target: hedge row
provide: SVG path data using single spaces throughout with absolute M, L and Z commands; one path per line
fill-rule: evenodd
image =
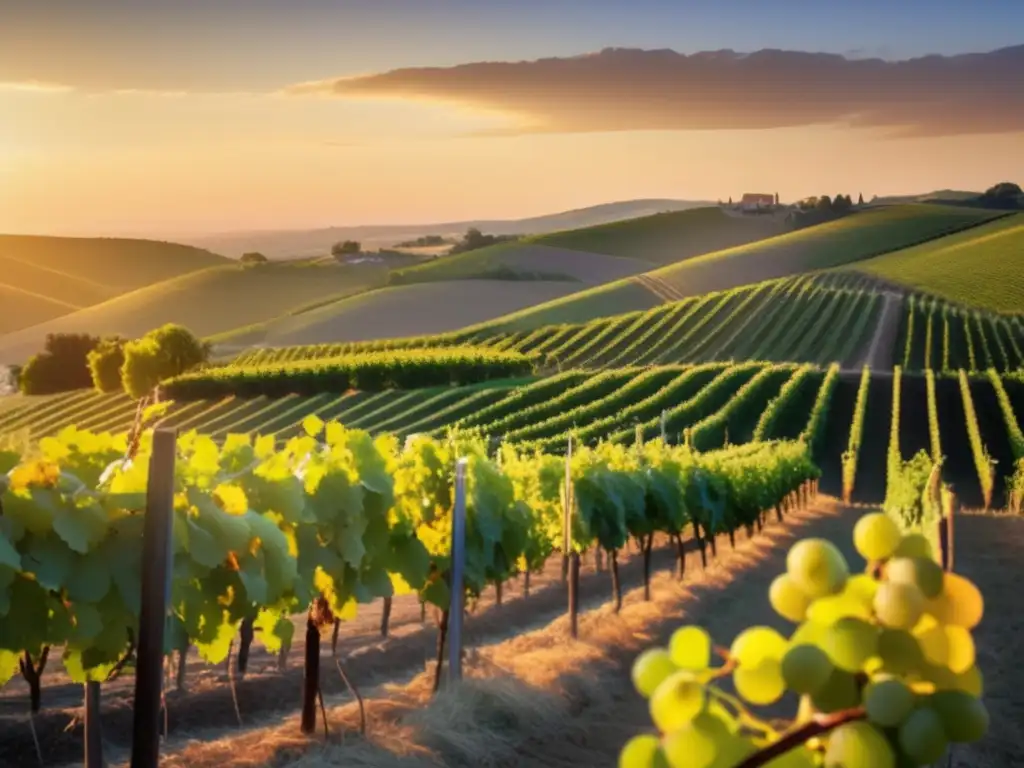
M 397 350 L 353 355 L 332 359 L 311 360 L 268 366 L 231 365 L 188 373 L 166 381 L 162 386 L 168 398 L 184 401 L 215 398 L 231 395 L 239 397 L 301 395 L 311 395 L 327 392 L 343 392 L 353 389 L 371 391 L 471 384 L 491 380 L 531 375 L 535 369 L 535 356 L 468 347 L 448 348 Z

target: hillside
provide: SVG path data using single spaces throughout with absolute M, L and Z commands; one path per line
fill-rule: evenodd
M 682 298 L 775 278 L 844 265 L 926 241 L 981 224 L 1001 214 L 993 211 L 922 204 L 875 208 L 856 213 L 842 219 L 790 232 L 753 243 L 705 254 L 651 271 L 641 278 L 632 277 L 600 287 L 601 299 L 588 290 L 561 301 L 535 307 L 486 325 L 493 329 L 521 329 L 555 323 L 602 317 L 645 307 L 639 293 L 650 292 L 649 306 L 669 298 Z
M 274 345 L 315 344 L 336 341 L 369 340 L 448 332 L 479 323 L 580 290 L 582 284 L 572 281 L 529 281 L 464 279 L 383 288 L 325 304 L 314 309 L 279 318 L 256 327 L 239 329 L 236 333 L 223 334 L 216 340 L 227 345 L 264 344 Z
M 592 226 L 664 212 L 709 206 L 710 201 L 690 201 L 666 199 L 638 199 L 594 205 L 557 213 L 519 219 L 483 219 L 433 223 L 329 227 L 307 230 L 237 232 L 221 233 L 185 240 L 194 245 L 233 255 L 255 250 L 273 258 L 288 258 L 319 255 L 327 252 L 334 243 L 349 239 L 356 240 L 372 248 L 392 246 L 401 241 L 425 235 L 461 237 L 470 227 L 490 234 L 533 235 Z
M 487 278 L 499 272 L 509 275 L 538 276 L 573 280 L 593 285 L 616 280 L 643 271 L 644 265 L 636 260 L 597 253 L 591 253 L 531 243 L 508 242 L 450 256 L 443 256 L 412 267 L 394 271 L 391 282 L 404 284 L 462 279 Z
M 717 206 L 660 214 L 581 229 L 557 232 L 532 238 L 528 242 L 575 250 L 631 258 L 656 264 L 674 263 L 702 254 L 748 243 L 778 234 L 783 231 L 783 223 L 779 218 L 768 216 L 744 216 L 730 215 Z
M 79 309 L 100 303 L 125 292 L 202 269 L 228 263 L 224 257 L 194 247 L 172 243 L 134 239 L 82 238 L 0 235 L 0 294 L 3 298 L 5 311 L 0 316 L 0 334 L 46 321 Z
M 1005 312 L 1020 312 L 1024 307 L 1024 214 L 1017 213 L 963 232 L 858 263 L 853 269 L 902 285 L 975 307 Z
M 119 334 L 135 338 L 167 322 L 181 323 L 199 335 L 206 336 L 273 319 L 304 305 L 353 293 L 384 283 L 384 272 L 378 267 L 364 266 L 276 264 L 248 267 L 233 263 L 191 273 L 126 293 L 99 304 L 0 337 L 0 364 L 20 363 L 39 350 L 47 333 L 85 332 L 95 334 Z

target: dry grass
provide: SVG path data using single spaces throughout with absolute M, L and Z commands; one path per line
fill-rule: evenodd
M 569 640 L 565 617 L 493 645 L 472 649 L 467 653 L 464 682 L 431 699 L 430 692 L 433 670 L 429 668 L 404 685 L 382 685 L 367 703 L 369 725 L 367 738 L 358 737 L 358 709 L 351 703 L 327 708 L 330 737 L 300 737 L 295 716 L 251 732 L 170 743 L 164 766 L 199 768 L 218 766 L 284 766 L 302 768 L 339 765 L 414 768 L 421 766 L 534 766 L 614 765 L 620 745 L 645 724 L 646 708 L 629 683 L 628 668 L 639 651 L 665 639 L 683 621 L 701 622 L 725 643 L 748 623 L 773 623 L 764 595 L 768 576 L 780 571 L 786 548 L 796 535 L 810 534 L 849 539 L 850 516 L 834 504 L 825 501 L 817 512 L 792 514 L 786 526 L 770 525 L 763 534 L 739 543 L 734 551 L 720 546 L 718 561 L 701 571 L 697 554 L 691 554 L 683 581 L 664 571 L 653 578 L 651 602 L 643 602 L 641 588 L 628 592 L 622 612 L 616 616 L 607 605 L 580 615 L 580 640 Z

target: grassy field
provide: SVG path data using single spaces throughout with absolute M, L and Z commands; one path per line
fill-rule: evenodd
M 685 260 L 698 255 L 751 242 L 776 235 L 783 231 L 783 223 L 776 218 L 768 216 L 731 216 L 718 207 L 707 207 L 682 211 L 665 213 L 592 227 L 553 233 L 531 238 L 528 242 L 560 248 L 629 258 L 656 264 L 666 264 Z
M 443 333 L 478 324 L 504 314 L 580 290 L 583 286 L 578 282 L 559 281 L 471 280 L 467 279 L 382 288 L 328 303 L 308 311 L 283 317 L 258 326 L 219 336 L 218 341 L 228 345 L 267 344 L 284 345 L 382 339 L 425 334 Z
M 954 302 L 980 308 L 1004 312 L 1020 312 L 1024 307 L 1024 214 L 1017 213 L 961 233 L 891 253 L 859 263 L 854 269 L 921 291 L 937 295 Z
M 844 265 L 983 223 L 1000 214 L 990 211 L 921 204 L 876 208 L 853 214 L 840 220 L 791 232 L 755 242 L 690 258 L 646 273 L 578 293 L 565 299 L 498 319 L 487 326 L 498 329 L 520 329 L 561 322 L 576 322 L 649 307 L 666 299 L 693 296 L 766 280 Z
M 178 244 L 146 240 L 0 235 L 0 303 L 5 309 L 0 315 L 0 334 L 46 321 L 95 304 L 134 289 L 208 267 L 226 264 L 230 260 L 204 250 Z
M 393 280 L 402 284 L 478 278 L 485 278 L 499 271 L 529 276 L 548 276 L 574 280 L 590 284 L 598 284 L 622 278 L 643 271 L 643 265 L 632 259 L 528 243 L 510 242 L 495 245 L 464 253 L 434 259 L 415 266 L 394 271 Z
M 56 319 L 0 337 L 0 364 L 20 363 L 38 351 L 47 333 L 86 332 L 97 334 L 119 333 L 127 337 L 137 337 L 165 323 L 172 322 L 183 324 L 197 334 L 206 336 L 275 318 L 301 305 L 360 291 L 384 282 L 384 271 L 375 267 L 331 265 L 275 264 L 248 267 L 233 264 L 205 269 L 132 291 Z

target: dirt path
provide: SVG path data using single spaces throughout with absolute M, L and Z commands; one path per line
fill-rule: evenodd
M 991 726 L 987 738 L 975 745 L 961 745 L 953 748 L 951 768 L 1010 768 L 1024 766 L 1024 668 L 1020 662 L 1024 652 L 1024 613 L 1021 609 L 1019 576 L 1024 549 L 1024 518 L 1000 517 L 985 515 L 963 515 L 957 519 L 954 558 L 954 569 L 977 584 L 985 597 L 985 615 L 976 632 L 977 662 L 984 675 L 984 699 L 991 717 Z
M 899 333 L 900 315 L 900 310 L 903 304 L 903 295 L 895 292 L 885 291 L 883 308 L 870 345 L 865 355 L 848 368 L 852 370 L 860 370 L 866 363 L 873 370 L 891 369 L 893 364 L 893 349 Z

